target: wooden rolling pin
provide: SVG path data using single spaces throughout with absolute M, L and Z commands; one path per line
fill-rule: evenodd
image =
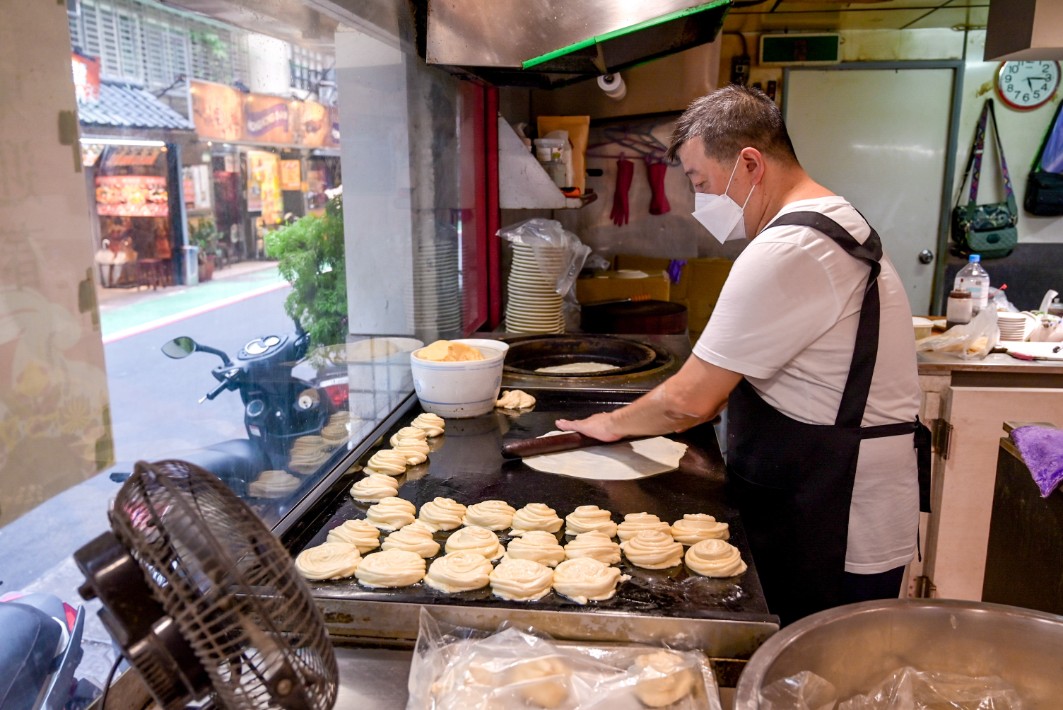
M 515 459 L 588 447 L 618 443 L 634 440 L 626 438 L 613 442 L 606 442 L 583 435 L 577 432 L 564 432 L 566 433 L 512 441 L 503 444 L 501 451 L 504 458 Z

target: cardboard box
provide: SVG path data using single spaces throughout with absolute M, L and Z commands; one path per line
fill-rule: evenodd
M 662 271 L 649 272 L 646 278 L 618 278 L 615 271 L 602 271 L 591 277 L 578 279 L 576 285 L 578 301 L 582 304 L 589 304 L 597 302 L 633 298 L 669 301 L 670 297 L 670 282 L 666 273 Z

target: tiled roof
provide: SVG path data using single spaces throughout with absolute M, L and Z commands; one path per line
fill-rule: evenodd
M 159 100 L 147 90 L 123 83 L 103 80 L 100 84 L 99 100 L 94 102 L 78 102 L 79 120 L 82 126 L 95 126 L 115 128 L 194 130 L 194 125 L 186 118 Z

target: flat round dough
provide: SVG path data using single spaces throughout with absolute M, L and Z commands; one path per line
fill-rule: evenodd
M 566 524 L 565 535 L 577 535 L 584 532 L 595 531 L 601 532 L 611 538 L 617 534 L 617 524 L 612 520 L 610 511 L 602 509 L 594 505 L 584 505 L 578 507 L 565 518 Z
M 691 546 L 686 553 L 685 560 L 687 567 L 692 571 L 703 576 L 720 578 L 737 576 L 745 572 L 748 566 L 741 558 L 739 550 L 734 546 L 725 541 L 717 539 L 706 539 Z
M 454 532 L 447 540 L 445 549 L 447 553 L 460 552 L 473 552 L 491 560 L 497 559 L 505 555 L 505 547 L 500 543 L 496 534 L 488 529 L 476 526 L 462 528 Z
M 355 545 L 360 553 L 364 554 L 379 547 L 380 530 L 365 520 L 357 520 L 346 520 L 340 525 L 330 530 L 327 535 L 326 542 L 343 542 Z
M 662 522 L 658 516 L 644 512 L 626 514 L 623 521 L 617 526 L 617 535 L 621 541 L 626 541 L 640 531 L 653 530 L 670 533 L 670 526 L 667 522 Z
M 418 522 L 414 522 L 388 535 L 381 546 L 383 550 L 399 549 L 413 552 L 424 558 L 432 557 L 439 552 L 440 544 L 433 537 L 433 531 Z
M 662 437 L 655 437 L 631 442 L 622 442 L 524 458 L 522 462 L 532 468 L 542 472 L 594 480 L 626 480 L 639 479 L 677 469 L 688 445 Z
M 368 507 L 366 520 L 375 526 L 384 530 L 396 530 L 409 524 L 415 520 L 416 507 L 408 501 L 392 496 L 383 499 L 376 504 Z
M 510 527 L 516 510 L 503 500 L 487 500 L 467 507 L 462 523 L 467 526 L 478 526 L 494 531 L 500 531 Z
M 607 363 L 591 362 L 574 362 L 558 365 L 548 366 L 537 368 L 535 372 L 541 374 L 591 374 L 608 372 L 619 369 L 619 366 Z
M 488 585 L 493 566 L 485 557 L 473 552 L 453 552 L 445 555 L 432 562 L 425 578 L 426 585 L 445 593 L 454 593 L 479 589 Z
M 618 564 L 621 560 L 621 546 L 603 533 L 596 530 L 584 533 L 580 533 L 564 547 L 567 559 L 591 558 L 606 564 Z
M 427 441 L 427 434 L 425 430 L 414 426 L 401 427 L 390 439 L 389 444 L 393 447 L 397 446 L 400 441 L 405 440 L 414 440 Z
M 562 561 L 554 570 L 553 587 L 556 592 L 580 604 L 586 604 L 590 601 L 600 601 L 610 599 L 615 595 L 617 583 L 626 577 L 622 577 L 620 570 L 588 557 Z
M 499 563 L 490 575 L 491 590 L 495 595 L 503 599 L 515 601 L 535 601 L 550 592 L 553 579 L 552 569 L 532 560 L 508 559 Z
M 513 518 L 510 534 L 518 537 L 531 530 L 541 530 L 549 532 L 556 532 L 561 529 L 563 522 L 554 509 L 542 503 L 531 503 L 516 511 Z
M 639 532 L 628 540 L 620 544 L 625 556 L 633 565 L 647 569 L 664 569 L 679 565 L 683 559 L 683 546 L 679 543 L 675 542 L 669 534 L 664 532 L 651 530 Z
M 671 527 L 671 534 L 676 541 L 689 546 L 706 539 L 720 539 L 725 540 L 729 539 L 729 524 L 717 521 L 713 516 L 706 514 L 685 514 L 682 519 L 674 522 Z
M 392 476 L 376 473 L 370 473 L 353 485 L 350 491 L 351 496 L 358 501 L 364 502 L 379 501 L 387 497 L 392 497 L 397 494 L 399 486 L 398 480 Z
M 438 437 L 444 433 L 445 426 L 445 422 L 443 418 L 435 414 L 429 413 L 422 413 L 411 422 L 411 426 L 424 430 L 428 438 Z
M 437 530 L 451 530 L 460 526 L 466 512 L 466 506 L 452 499 L 444 497 L 437 497 L 422 506 L 418 519 Z
M 559 543 L 554 533 L 536 530 L 525 532 L 522 537 L 518 537 L 511 541 L 506 551 L 506 557 L 516 559 L 530 559 L 550 567 L 554 567 L 560 562 L 564 560 L 566 555 L 565 550 Z
M 354 575 L 362 560 L 357 547 L 351 543 L 337 542 L 327 542 L 320 545 L 306 549 L 297 556 L 294 563 L 296 570 L 306 578 L 312 580 L 339 579 Z
M 409 586 L 418 582 L 424 577 L 426 570 L 425 560 L 419 554 L 405 550 L 393 549 L 372 553 L 364 557 L 356 572 L 357 581 L 364 586 L 372 588 L 381 587 L 400 587 Z
M 367 472 L 397 476 L 402 475 L 406 469 L 406 458 L 403 454 L 392 449 L 381 449 L 371 456 L 365 467 Z
M 569 687 L 572 670 L 569 664 L 560 656 L 546 656 L 521 662 L 511 667 L 507 672 L 505 678 L 506 684 L 517 686 L 517 691 L 526 704 L 536 707 L 549 709 L 557 707 L 568 698 L 570 691 Z
M 677 653 L 662 650 L 637 657 L 628 672 L 637 677 L 634 691 L 639 700 L 648 707 L 654 708 L 670 706 L 688 695 L 694 687 L 695 677 L 693 665 L 689 659 Z

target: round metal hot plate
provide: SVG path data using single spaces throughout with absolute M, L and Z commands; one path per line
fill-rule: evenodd
M 505 360 L 504 371 L 525 375 L 557 377 L 583 377 L 610 376 L 638 371 L 650 365 L 656 359 L 656 353 L 651 347 L 631 340 L 601 335 L 533 335 L 503 339 L 510 345 Z M 599 373 L 541 373 L 536 371 L 540 368 L 566 365 L 575 363 L 600 363 L 616 366 L 612 369 Z

